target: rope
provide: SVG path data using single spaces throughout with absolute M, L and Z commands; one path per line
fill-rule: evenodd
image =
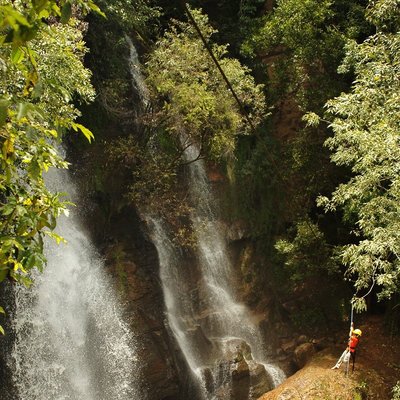
M 353 328 L 354 310 L 355 295 L 354 295 L 352 300 L 351 301 L 351 310 L 350 323 L 349 344 L 350 342 L 351 336 Z M 362 299 L 363 299 L 371 293 L 375 285 L 376 281 L 375 278 L 376 268 L 375 266 L 372 276 L 372 283 L 370 288 L 367 293 L 360 297 L 357 298 Z M 350 356 L 347 361 L 346 370 L 346 376 L 348 376 L 350 360 Z M 350 349 L 349 347 L 349 351 L 350 353 Z
M 181 0 L 182 7 L 187 15 L 189 20 L 193 25 L 201 40 L 203 44 L 217 68 L 232 95 L 237 103 L 242 114 L 246 119 L 254 135 L 259 138 L 262 145 L 266 150 L 265 155 L 267 159 L 271 164 L 272 169 L 282 182 L 284 182 L 284 179 L 280 170 L 277 165 L 275 160 L 270 156 L 269 150 L 264 142 L 260 136 L 249 115 L 243 104 L 239 98 L 232 85 L 214 54 L 209 44 L 205 38 L 201 30 L 193 16 L 185 0 Z
M 352 300 L 351 303 L 351 310 L 350 325 L 348 345 L 350 346 L 350 342 L 353 328 L 354 308 L 354 300 Z M 349 356 L 351 355 L 350 348 L 349 349 L 349 353 L 350 353 L 347 361 L 346 370 L 346 376 L 348 376 L 350 360 L 351 357 Z

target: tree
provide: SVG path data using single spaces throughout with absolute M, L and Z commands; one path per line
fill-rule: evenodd
M 295 98 L 297 105 L 304 110 L 314 110 L 321 109 L 326 100 L 336 95 L 340 89 L 344 90 L 343 79 L 339 79 L 336 69 L 344 55 L 344 45 L 347 37 L 356 39 L 364 34 L 368 27 L 363 18 L 364 6 L 365 1 L 361 0 L 346 1 L 340 0 L 277 0 L 273 10 L 267 13 L 256 22 L 254 32 L 244 43 L 242 47 L 245 55 L 259 55 L 269 66 L 269 76 L 271 87 L 275 92 L 275 96 L 290 96 Z
M 400 289 L 400 155 L 399 137 L 400 127 L 400 9 L 398 0 L 370 1 L 366 17 L 376 26 L 377 32 L 360 44 L 350 41 L 346 48 L 346 57 L 341 68 L 342 73 L 354 69 L 355 77 L 351 92 L 342 94 L 327 103 L 327 114 L 334 118 L 330 126 L 335 134 L 325 142 L 332 152 L 332 161 L 339 165 L 350 166 L 353 175 L 348 181 L 338 186 L 330 198 L 320 196 L 319 203 L 328 211 L 339 208 L 343 209 L 345 217 L 354 227 L 355 243 L 344 246 L 341 250 L 341 259 L 346 266 L 348 278 L 354 278 L 354 285 L 356 289 L 356 308 L 365 309 L 365 303 L 360 295 L 362 289 L 367 289 L 375 284 L 380 287 L 379 299 L 389 298 Z
M 188 241 L 182 230 L 182 220 L 189 212 L 185 199 L 185 192 L 178 183 L 177 178 L 183 165 L 198 158 L 222 159 L 233 152 L 236 139 L 240 134 L 249 134 L 251 129 L 195 29 L 190 23 L 173 21 L 172 26 L 154 46 L 154 50 L 149 54 L 145 71 L 147 88 L 149 92 L 149 103 L 148 112 L 140 116 L 146 126 L 137 134 L 117 139 L 107 153 L 110 165 L 120 165 L 119 171 L 123 174 L 130 173 L 128 187 L 130 200 L 151 211 L 160 213 L 174 225 L 181 244 Z M 193 10 L 193 15 L 223 69 L 252 119 L 255 127 L 266 115 L 262 85 L 256 85 L 248 69 L 240 64 L 238 60 L 226 57 L 226 46 L 212 44 L 211 37 L 215 31 L 208 23 L 208 18 L 198 10 Z M 195 146 L 199 149 L 193 159 L 186 160 L 184 153 L 189 146 Z
M 36 1 L 13 2 L 11 6 L 8 1 L 0 0 L 0 9 L 0 148 L 0 282 L 7 278 L 30 286 L 29 271 L 33 268 L 42 269 L 45 263 L 43 252 L 43 236 L 47 235 L 58 241 L 63 240 L 53 232 L 60 212 L 66 212 L 66 202 L 62 201 L 60 193 L 52 193 L 46 186 L 43 175 L 50 168 L 66 168 L 67 164 L 57 150 L 63 134 L 69 130 L 81 131 L 88 139 L 92 140 L 92 133 L 85 127 L 75 122 L 80 113 L 73 103 L 78 97 L 85 101 L 91 101 L 95 95 L 90 80 L 91 73 L 83 65 L 82 61 L 86 50 L 82 35 L 82 23 L 71 13 L 85 12 L 91 9 L 99 10 L 92 2 L 80 0 L 74 3 L 67 1 Z
M 179 153 L 186 147 L 194 143 L 200 147 L 200 156 L 208 155 L 217 159 L 232 153 L 235 147 L 235 139 L 238 135 L 250 133 L 251 129 L 207 51 L 194 27 L 190 23 L 174 21 L 172 27 L 158 42 L 147 63 L 147 82 L 155 109 L 152 119 L 153 125 L 167 133 L 169 139 Z M 238 60 L 226 57 L 228 45 L 218 45 L 211 42 L 212 35 L 216 32 L 208 23 L 208 18 L 198 10 L 192 10 L 193 15 L 201 31 L 248 113 L 256 127 L 266 115 L 264 98 L 261 85 L 256 85 L 248 69 L 240 64 Z

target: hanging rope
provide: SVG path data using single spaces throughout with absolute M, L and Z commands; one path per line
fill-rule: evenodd
M 351 301 L 351 309 L 349 339 L 348 343 L 350 343 L 352 333 L 353 329 L 354 309 L 354 305 L 356 298 L 354 295 Z M 376 281 L 375 278 L 376 268 L 375 266 L 372 276 L 372 283 L 370 288 L 367 293 L 362 296 L 357 298 L 358 299 L 363 299 L 369 295 L 372 291 L 375 285 Z M 348 376 L 350 360 L 350 357 L 348 357 L 346 368 L 346 376 Z M 350 348 L 349 351 L 350 353 Z
M 352 334 L 353 328 L 354 307 L 354 299 L 352 299 L 351 304 L 351 311 L 350 324 L 349 337 L 348 342 L 348 346 L 350 346 L 350 342 Z M 347 360 L 346 369 L 346 376 L 348 376 L 350 361 L 350 353 L 349 356 Z M 350 352 L 350 347 L 349 349 L 349 354 Z
M 246 119 L 253 133 L 256 137 L 260 139 L 262 146 L 266 148 L 265 155 L 275 173 L 283 183 L 284 179 L 280 170 L 276 162 L 270 154 L 265 143 L 261 138 L 254 125 L 247 111 L 238 96 L 229 80 L 216 57 L 215 56 L 209 44 L 205 38 L 201 30 L 191 12 L 185 0 L 181 0 L 182 7 L 183 7 L 187 15 L 189 20 L 193 25 L 201 40 L 203 44 L 217 68 L 226 84 L 229 90 L 237 103 L 242 114 Z

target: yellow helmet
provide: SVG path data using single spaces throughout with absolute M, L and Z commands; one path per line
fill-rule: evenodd
M 359 336 L 363 335 L 362 334 L 362 331 L 360 329 L 356 329 L 352 332 L 355 334 Z

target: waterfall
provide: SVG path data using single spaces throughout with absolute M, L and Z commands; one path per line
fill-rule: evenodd
M 257 324 L 251 319 L 249 310 L 237 299 L 234 291 L 235 281 L 224 238 L 218 227 L 218 222 L 214 208 L 215 201 L 207 177 L 203 162 L 199 160 L 189 164 L 189 186 L 193 210 L 191 218 L 197 243 L 197 265 L 189 265 L 185 255 L 173 242 L 167 224 L 158 217 L 148 215 L 144 216 L 152 233 L 153 241 L 158 251 L 160 266 L 160 278 L 163 290 L 168 324 L 180 349 L 195 384 L 197 397 L 206 400 L 238 400 L 255 399 L 264 392 L 276 386 L 286 378 L 283 371 L 269 361 L 268 352 Z M 134 87 L 143 104 L 148 105 L 148 92 L 142 76 L 136 50 L 131 40 L 126 37 L 130 50 L 130 68 Z M 243 362 L 248 369 L 248 376 L 241 380 L 234 381 L 235 367 L 243 366 Z M 187 160 L 195 159 L 199 150 L 193 145 L 185 150 Z
M 148 217 L 149 225 L 152 229 L 153 239 L 159 254 L 160 266 L 160 276 L 162 283 L 169 325 L 182 352 L 189 368 L 199 385 L 202 399 L 215 400 L 235 399 L 239 400 L 254 399 L 264 391 L 269 390 L 281 383 L 285 378 L 283 371 L 269 361 L 268 351 L 256 322 L 251 319 L 249 310 L 237 298 L 235 291 L 235 279 L 226 246 L 226 242 L 220 230 L 214 206 L 215 202 L 208 180 L 203 162 L 199 160 L 189 164 L 189 188 L 193 209 L 191 217 L 197 242 L 198 271 L 184 264 L 184 256 L 172 241 L 166 223 L 154 217 Z M 238 393 L 232 377 L 242 354 L 250 373 L 247 391 Z M 186 150 L 186 160 L 194 160 L 199 152 L 193 145 Z
M 125 39 L 128 45 L 129 49 L 129 60 L 128 58 L 129 69 L 132 77 L 132 81 L 133 87 L 139 97 L 141 104 L 146 108 L 149 103 L 149 95 L 148 90 L 144 82 L 144 79 L 141 70 L 139 58 L 137 51 L 131 39 L 128 35 L 125 35 Z
M 122 316 L 122 308 L 111 282 L 104 269 L 103 262 L 93 247 L 74 210 L 70 210 L 70 215 L 59 218 L 57 232 L 68 241 L 58 245 L 53 241 L 46 241 L 45 246 L 48 263 L 43 273 L 35 276 L 35 283 L 29 290 L 21 287 L 16 290 L 16 307 L 13 317 L 13 331 L 15 335 L 15 342 L 12 354 L 13 380 L 20 400 L 137 400 L 145 398 L 139 394 L 136 346 L 132 333 Z M 66 172 L 57 170 L 50 173 L 50 183 L 72 194 L 74 190 Z
M 230 337 L 242 339 L 250 346 L 252 355 L 255 361 L 263 365 L 271 377 L 275 387 L 285 379 L 283 371 L 278 367 L 268 362 L 267 349 L 259 329 L 256 324 L 250 317 L 250 313 L 246 306 L 240 303 L 233 289 L 235 285 L 233 272 L 226 246 L 226 241 L 219 227 L 215 207 L 216 201 L 211 190 L 203 161 L 199 160 L 190 164 L 189 171 L 190 175 L 190 188 L 192 200 L 196 205 L 192 214 L 192 219 L 198 241 L 198 251 L 200 259 L 200 265 L 206 289 L 209 309 L 214 311 L 211 313 L 212 329 L 220 340 L 227 342 Z M 196 147 L 192 145 L 186 149 L 186 159 L 191 160 L 196 158 L 198 154 Z

